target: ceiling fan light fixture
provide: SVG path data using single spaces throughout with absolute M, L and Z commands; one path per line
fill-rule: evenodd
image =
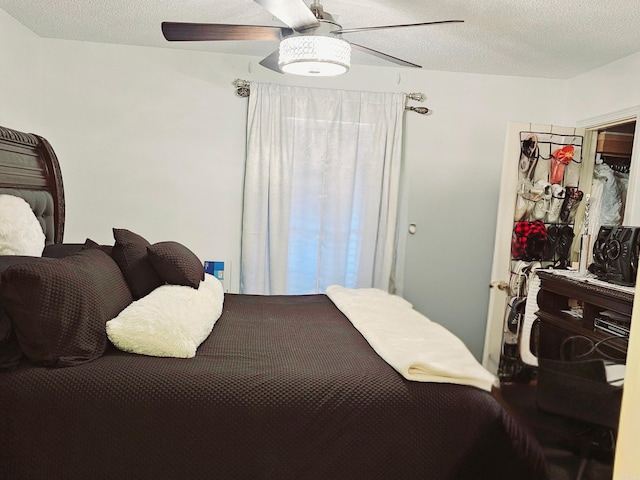
M 279 50 L 279 68 L 285 73 L 309 76 L 334 76 L 346 73 L 350 68 L 351 46 L 347 41 L 336 37 L 305 35 L 295 35 L 281 40 Z

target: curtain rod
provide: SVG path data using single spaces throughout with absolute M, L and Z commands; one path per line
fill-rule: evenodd
M 234 79 L 233 84 L 236 88 L 236 94 L 241 97 L 245 98 L 250 96 L 250 86 L 251 82 L 246 80 L 240 79 Z M 420 92 L 416 92 L 412 93 L 404 93 L 408 99 L 422 102 L 426 98 L 424 94 Z M 405 110 L 413 111 L 422 115 L 429 113 L 429 109 L 427 107 L 405 106 Z

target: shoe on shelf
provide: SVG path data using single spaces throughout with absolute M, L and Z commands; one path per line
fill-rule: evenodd
M 549 210 L 552 196 L 552 191 L 550 183 L 544 180 L 540 180 L 534 185 L 543 192 L 539 199 L 535 203 L 534 207 L 530 215 L 533 220 L 540 220 L 544 221 Z
M 583 192 L 574 186 L 567 186 L 565 190 L 565 198 L 561 209 L 560 216 L 560 221 L 564 223 L 571 223 L 575 217 L 576 210 L 579 204 L 583 198 Z
M 533 179 L 539 156 L 538 140 L 536 134 L 530 134 L 522 141 L 521 148 L 521 153 L 519 167 L 521 173 L 529 180 L 533 180 Z
M 546 223 L 557 223 L 560 218 L 560 213 L 564 202 L 565 194 L 565 188 L 558 184 L 551 184 L 551 199 L 548 213 L 547 214 Z

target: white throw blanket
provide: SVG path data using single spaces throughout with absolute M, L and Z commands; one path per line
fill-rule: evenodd
M 428 382 L 453 383 L 474 386 L 491 392 L 492 386 L 498 386 L 498 379 L 478 362 L 461 340 L 442 326 L 414 310 L 411 304 L 402 298 L 377 289 L 349 289 L 335 285 L 327 287 L 327 295 L 361 333 L 376 352 L 390 365 L 409 380 Z

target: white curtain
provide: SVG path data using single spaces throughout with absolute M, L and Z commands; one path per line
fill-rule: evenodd
M 324 292 L 328 285 L 337 284 L 350 288 L 374 287 L 392 291 L 397 290 L 396 265 L 402 146 L 402 130 L 405 99 L 404 94 L 315 89 L 271 84 L 252 83 L 248 111 L 240 292 L 254 294 L 303 294 Z

